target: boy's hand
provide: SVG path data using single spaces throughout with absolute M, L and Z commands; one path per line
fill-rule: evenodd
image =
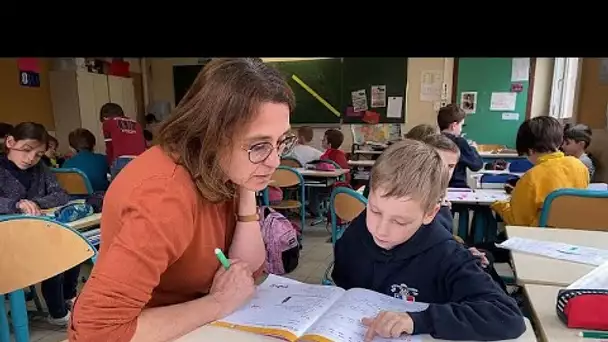
M 403 313 L 382 311 L 374 318 L 363 318 L 362 323 L 369 328 L 368 329 L 365 335 L 365 342 L 371 342 L 376 335 L 385 338 L 396 338 L 404 333 L 409 334 L 413 333 L 414 325 L 413 321 L 408 313 Z
M 481 265 L 484 269 L 485 268 L 489 265 L 489 261 L 485 255 L 485 253 L 483 253 L 478 250 L 474 247 L 470 247 L 469 250 L 473 255 L 481 260 Z

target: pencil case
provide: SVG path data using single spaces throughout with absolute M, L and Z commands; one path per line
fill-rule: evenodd
M 556 311 L 559 318 L 568 328 L 577 329 L 599 330 L 608 331 L 608 290 L 578 289 L 570 289 L 568 290 L 560 290 L 557 297 Z

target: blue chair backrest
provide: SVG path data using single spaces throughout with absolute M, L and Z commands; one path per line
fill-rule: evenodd
M 539 227 L 549 227 L 593 230 L 608 231 L 608 220 L 606 220 L 606 208 L 608 208 L 608 191 L 581 189 L 573 189 L 567 188 L 553 191 L 546 198 L 542 207 L 539 222 Z
M 530 169 L 534 166 L 528 159 L 517 159 L 510 162 L 509 167 L 509 171 L 515 173 L 524 173 Z

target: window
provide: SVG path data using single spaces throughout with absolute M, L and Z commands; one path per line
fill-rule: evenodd
M 551 94 L 550 111 L 549 115 L 558 119 L 567 119 L 572 117 L 574 106 L 574 99 L 578 76 L 579 62 L 579 58 L 555 58 L 554 71 Z

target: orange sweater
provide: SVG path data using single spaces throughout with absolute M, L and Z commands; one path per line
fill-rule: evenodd
M 183 167 L 177 165 L 158 147 L 152 147 L 129 164 L 111 185 L 105 197 L 101 227 L 101 248 L 99 257 L 91 275 L 76 302 L 69 331 L 69 341 L 100 342 L 104 341 L 123 342 L 130 341 L 136 329 L 138 316 L 144 308 L 182 303 L 207 295 L 219 264 L 213 249 L 218 247 L 226 251 L 230 245 L 236 224 L 233 202 L 213 204 L 201 199 L 189 174 Z

